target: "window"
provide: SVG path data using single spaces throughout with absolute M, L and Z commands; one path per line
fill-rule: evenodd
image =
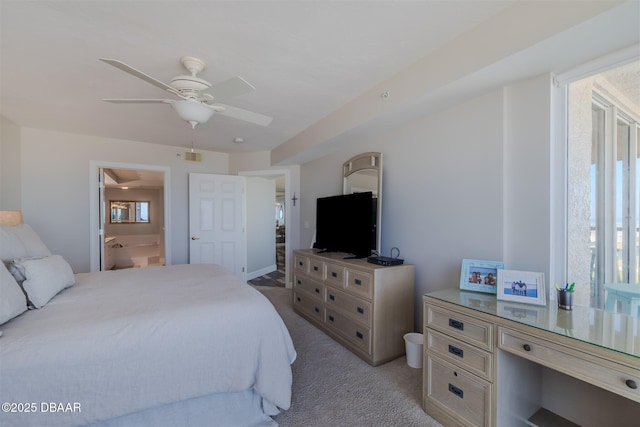
M 590 283 L 592 307 L 604 308 L 605 303 L 605 288 L 607 284 L 622 283 L 636 286 L 640 294 L 640 165 L 639 149 L 640 131 L 640 62 L 637 61 L 570 84 L 568 93 L 569 107 L 568 169 L 567 276 L 579 283 Z

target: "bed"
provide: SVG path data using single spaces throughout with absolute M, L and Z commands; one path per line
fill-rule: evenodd
M 0 253 L 4 262 L 0 267 L 0 332 L 0 399 L 3 403 L 0 426 L 65 426 L 82 425 L 121 426 L 278 425 L 269 417 L 289 408 L 291 400 L 291 367 L 296 355 L 289 333 L 271 303 L 259 292 L 218 265 L 180 265 L 73 274 L 63 257 L 51 255 L 27 224 L 0 225 Z M 20 291 L 25 304 L 29 301 L 40 308 L 10 310 L 6 305 L 19 299 L 14 287 Z M 50 283 L 56 283 L 53 290 L 42 291 Z M 7 224 L 0 211 L 0 224 Z

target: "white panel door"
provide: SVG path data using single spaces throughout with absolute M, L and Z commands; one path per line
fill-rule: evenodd
M 193 264 L 211 263 L 221 265 L 245 281 L 246 247 L 245 224 L 245 201 L 244 196 L 245 178 L 240 176 L 194 173 L 189 173 L 189 221 L 190 243 L 189 262 Z

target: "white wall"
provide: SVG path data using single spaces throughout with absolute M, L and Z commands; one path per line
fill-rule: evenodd
M 433 114 L 372 139 L 355 142 L 346 149 L 303 165 L 301 169 L 302 210 L 303 233 L 301 247 L 309 247 L 315 223 L 315 198 L 341 193 L 341 164 L 356 152 L 381 151 L 384 157 L 383 166 L 382 253 L 388 256 L 392 247 L 399 247 L 403 260 L 416 266 L 416 288 L 415 295 L 416 329 L 420 331 L 422 319 L 421 297 L 424 293 L 438 289 L 459 287 L 461 262 L 465 258 L 504 261 L 506 268 L 541 271 L 548 277 L 550 270 L 550 155 L 551 137 L 550 76 L 547 74 L 489 92 Z
M 4 117 L 0 116 L 0 210 L 19 210 L 21 205 L 22 198 L 19 178 L 21 165 L 20 146 L 20 140 L 21 130 L 17 125 Z
M 90 161 L 118 162 L 169 167 L 171 174 L 171 232 L 172 248 L 167 248 L 172 254 L 172 264 L 188 263 L 188 172 L 227 174 L 228 170 L 228 155 L 214 152 L 202 151 L 202 163 L 188 162 L 183 159 L 184 147 L 170 147 L 138 142 L 40 130 L 28 128 L 21 128 L 21 170 L 20 174 L 22 202 L 21 207 L 25 220 L 33 226 L 53 253 L 60 254 L 66 258 L 75 272 L 86 272 L 90 270 L 89 181 Z
M 517 84 L 508 86 L 505 91 L 504 180 L 504 259 L 506 268 L 518 270 L 545 272 L 547 284 L 554 281 L 550 276 L 551 216 L 551 151 L 552 147 L 551 110 L 551 99 L 552 81 L 550 75 L 546 74 Z
M 247 279 L 250 280 L 261 275 L 269 273 L 276 269 L 275 250 L 275 195 L 276 191 L 275 178 L 247 177 L 246 186 L 247 230 L 247 242 L 251 242 L 247 246 Z

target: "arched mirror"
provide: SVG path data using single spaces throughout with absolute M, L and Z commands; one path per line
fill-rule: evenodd
M 382 179 L 382 153 L 378 152 L 368 152 L 354 156 L 343 164 L 343 194 L 349 194 L 361 192 L 372 192 L 375 206 L 375 250 L 380 254 L 381 246 Z

